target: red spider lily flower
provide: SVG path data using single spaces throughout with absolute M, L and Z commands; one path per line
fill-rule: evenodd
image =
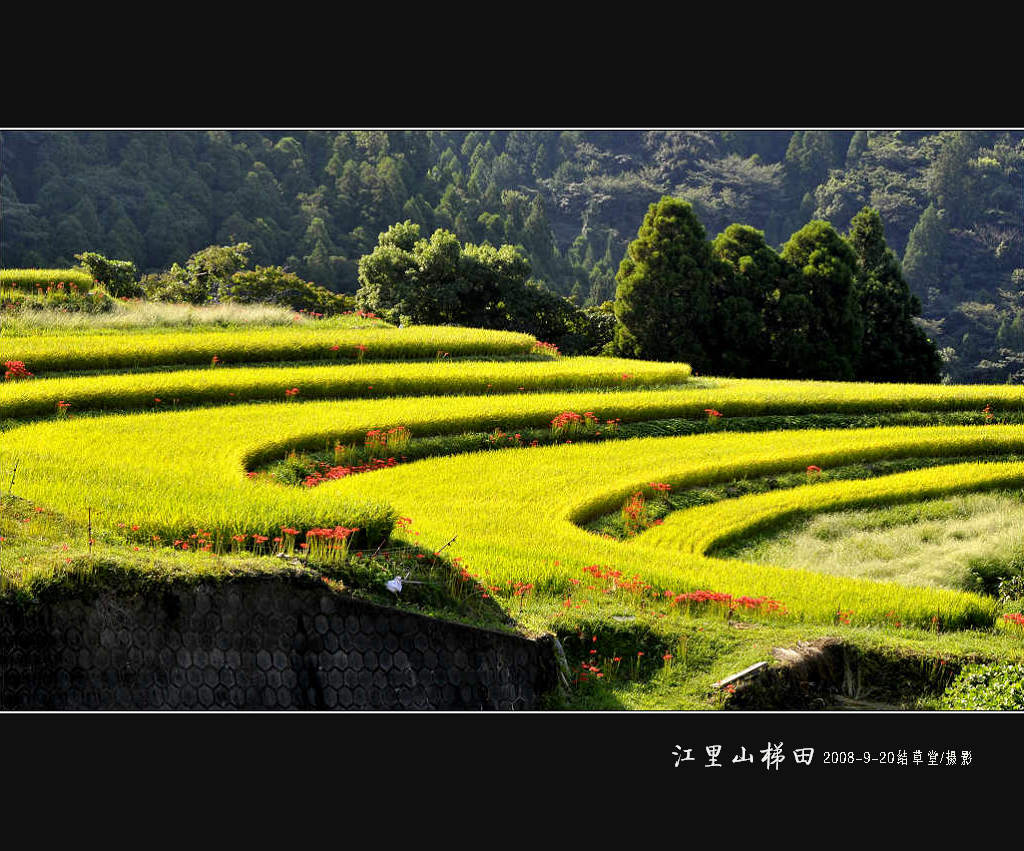
M 821 473 L 823 469 L 816 465 L 810 465 L 805 469 L 809 473 Z
M 722 417 L 721 412 L 711 408 L 703 410 L 711 418 L 718 418 Z
M 32 378 L 33 374 L 26 367 L 25 362 L 14 360 L 4 361 L 5 371 L 4 380 L 16 380 Z

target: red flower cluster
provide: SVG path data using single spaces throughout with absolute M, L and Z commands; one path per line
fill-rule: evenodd
M 296 388 L 286 389 L 285 392 L 285 396 L 289 398 L 293 398 L 299 394 L 299 388 L 295 387 Z
M 777 612 L 785 614 L 787 610 L 781 602 L 764 596 L 758 597 L 741 596 L 737 597 L 723 592 L 715 592 L 707 590 L 699 590 L 676 595 L 666 591 L 666 596 L 672 595 L 671 605 L 686 604 L 715 605 L 727 608 L 730 612 L 740 609 L 773 613 Z
M 405 449 L 411 440 L 411 432 L 407 427 L 399 426 L 387 430 L 377 429 L 371 429 L 366 433 L 365 446 L 373 453 L 386 450 Z
M 551 421 L 551 426 L 552 430 L 557 431 L 565 428 L 570 425 L 582 422 L 582 417 L 574 412 L 568 411 L 560 414 Z
M 496 428 L 487 438 L 488 443 L 495 446 L 503 441 L 511 442 L 517 445 L 521 445 L 521 434 L 519 433 L 512 435 L 503 432 L 500 428 Z M 537 445 L 535 440 L 532 445 Z
M 642 581 L 638 574 L 634 574 L 632 578 L 623 579 L 621 571 L 608 568 L 602 570 L 600 565 L 591 565 L 583 568 L 584 572 L 599 580 L 610 580 L 610 584 L 607 588 L 599 589 L 594 586 L 588 586 L 589 590 L 600 590 L 604 594 L 611 593 L 617 590 L 621 590 L 633 593 L 641 593 L 651 589 L 650 585 Z M 578 584 L 576 580 L 572 580 L 574 584 Z
M 326 465 L 321 469 L 307 476 L 302 483 L 307 488 L 314 487 L 326 481 L 344 478 L 348 476 L 392 467 L 399 463 L 395 458 L 391 457 L 387 459 L 373 459 L 367 464 L 331 466 Z
M 563 411 L 551 421 L 551 429 L 554 434 L 571 433 L 594 430 L 599 424 L 599 418 L 592 412 L 585 412 L 582 416 L 572 411 Z
M 624 525 L 624 530 L 627 536 L 633 536 L 650 527 L 652 519 L 644 495 L 641 491 L 636 491 L 627 501 L 624 505 L 621 512 Z
M 536 341 L 533 345 L 532 350 L 536 352 L 551 354 L 556 356 L 560 356 L 560 351 L 556 345 L 540 341 Z
M 518 597 L 522 597 L 529 593 L 535 586 L 531 583 L 516 582 L 513 586 L 513 596 Z
M 318 528 L 310 529 L 306 534 L 307 541 L 313 538 L 318 538 L 326 540 L 346 540 L 353 534 L 359 530 L 359 527 L 349 528 L 341 526 L 336 526 L 332 528 Z
M 714 420 L 723 416 L 720 412 L 715 409 L 709 408 L 708 409 L 704 409 L 704 411 L 708 416 L 710 420 Z
M 1024 614 L 1020 613 L 1007 613 L 1002 616 L 1004 620 L 1017 626 L 1024 629 Z
M 812 474 L 818 474 L 822 472 L 822 468 L 816 465 L 809 465 L 806 469 L 807 473 Z
M 209 552 L 213 550 L 213 543 L 211 539 L 211 532 L 200 529 L 190 535 L 185 539 L 178 539 L 173 542 L 172 548 L 178 548 L 186 551 L 192 549 Z
M 15 360 L 4 361 L 5 371 L 4 380 L 15 380 L 26 379 L 34 377 L 32 373 L 28 371 L 24 362 Z

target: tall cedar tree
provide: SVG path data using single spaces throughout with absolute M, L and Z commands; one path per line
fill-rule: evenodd
M 706 371 L 714 333 L 713 322 L 712 290 L 714 283 L 713 259 L 704 228 L 687 202 L 666 196 L 650 206 L 635 240 L 630 243 L 618 271 L 614 310 L 618 321 L 614 348 L 622 355 L 656 360 L 688 362 L 697 370 Z
M 873 381 L 919 382 L 936 382 L 939 378 L 941 362 L 935 347 L 913 320 L 921 311 L 920 300 L 912 295 L 901 271 L 898 259 L 885 242 L 881 217 L 877 210 L 867 206 L 853 218 L 847 238 L 857 255 L 855 289 L 863 324 L 863 337 L 860 361 L 857 370 L 858 379 Z
M 792 274 L 776 252 L 767 244 L 763 232 L 745 225 L 732 224 L 712 242 L 712 251 L 719 264 L 714 291 L 715 326 L 720 344 L 715 348 L 713 370 L 718 375 L 766 377 L 775 374 L 772 365 L 772 333 L 775 309 L 781 296 L 791 285 Z
M 857 267 L 857 257 L 851 247 L 828 222 L 814 219 L 794 234 L 782 249 L 782 258 L 798 269 L 799 277 L 795 290 L 780 300 L 777 356 L 784 375 L 797 378 L 852 380 L 860 357 L 862 327 L 854 290 L 854 278 Z

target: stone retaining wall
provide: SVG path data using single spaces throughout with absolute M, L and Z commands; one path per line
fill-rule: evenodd
M 169 588 L 161 594 L 142 596 L 102 594 L 90 600 L 71 599 L 25 609 L 0 605 L 0 710 L 523 710 L 536 708 L 541 697 L 557 688 L 557 667 L 551 638 L 537 641 L 393 610 L 320 589 L 272 579 L 253 579 L 214 585 Z

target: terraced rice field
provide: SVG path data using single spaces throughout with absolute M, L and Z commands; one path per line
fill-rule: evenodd
M 124 533 L 140 544 L 165 546 L 204 529 L 216 541 L 267 539 L 293 528 L 296 543 L 313 527 L 358 528 L 360 545 L 376 546 L 389 537 L 447 551 L 488 585 L 526 584 L 572 601 L 581 573 L 593 569 L 639 578 L 654 593 L 681 600 L 698 591 L 777 601 L 773 616 L 804 623 L 834 623 L 837 611 L 856 611 L 857 623 L 926 625 L 939 616 L 947 628 L 993 628 L 1000 613 L 994 598 L 960 590 L 885 582 L 717 557 L 716 548 L 787 521 L 831 511 L 899 504 L 952 494 L 1024 488 L 1024 463 L 1002 460 L 1024 451 L 1019 387 L 897 385 L 692 378 L 688 366 L 597 358 L 552 358 L 541 355 L 526 335 L 450 328 L 319 329 L 304 327 L 230 332 L 15 337 L 3 341 L 3 360 L 21 360 L 35 378 L 5 382 L 0 389 L 0 420 L 8 424 L 0 452 L 2 478 L 16 474 L 14 493 L 42 507 Z M 972 459 L 858 481 L 809 482 L 804 486 L 720 501 L 677 512 L 624 542 L 582 528 L 591 519 L 620 509 L 632 494 L 670 490 L 886 459 Z M 263 465 L 299 450 L 356 444 L 370 431 L 402 428 L 415 439 L 495 431 L 509 440 L 507 448 L 447 454 L 323 482 L 314 488 L 287 487 L 257 474 Z M 978 415 L 978 423 L 856 428 L 856 418 L 905 413 Z M 702 426 L 703 434 L 620 439 L 620 426 L 685 420 Z M 845 428 L 771 428 L 775 417 L 851 417 Z M 533 447 L 511 437 L 524 430 L 552 429 L 552 420 L 566 425 L 556 439 Z M 744 431 L 731 431 L 728 424 L 743 419 Z

